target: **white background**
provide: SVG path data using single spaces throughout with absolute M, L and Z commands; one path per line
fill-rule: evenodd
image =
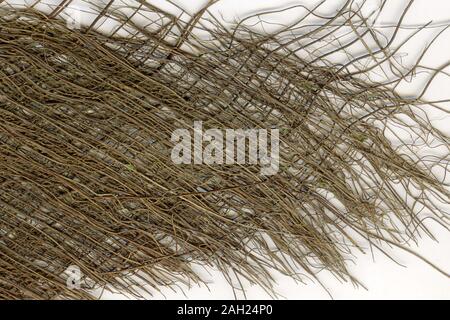
M 320 278 L 334 299 L 450 299 L 450 280 L 417 258 L 399 249 L 390 248 L 389 251 L 395 259 L 406 267 L 400 266 L 379 252 L 372 257 L 370 251 L 366 254 L 356 254 L 349 266 L 350 270 L 368 289 L 356 288 L 350 283 L 341 283 L 326 271 L 319 273 Z M 167 288 L 161 288 L 161 293 L 156 291 L 152 299 L 234 299 L 233 291 L 219 272 L 209 269 L 210 274 L 204 271 L 200 274 L 211 283 L 207 286 L 184 287 L 185 293 L 175 292 Z M 418 26 L 433 20 L 432 27 L 450 23 L 450 1 L 438 0 L 416 0 L 405 18 L 404 25 Z M 242 0 L 223 0 L 215 9 L 222 14 L 224 19 L 229 22 L 236 21 L 238 17 L 263 9 L 271 9 L 293 4 L 314 4 L 318 1 Z M 429 225 L 440 243 L 424 238 L 419 241 L 419 247 L 413 245 L 411 248 L 450 273 L 450 232 L 439 225 Z M 297 283 L 287 276 L 275 274 L 277 281 L 275 289 L 283 299 L 330 299 L 329 294 L 317 283 L 306 280 L 306 284 Z M 450 30 L 447 30 L 435 43 L 423 61 L 425 65 L 436 67 L 450 61 Z M 415 57 L 436 32 L 436 28 L 430 28 L 417 36 L 402 52 Z M 450 79 L 439 78 L 432 86 L 426 98 L 431 99 L 450 98 Z M 395 0 L 381 18 L 380 23 L 393 24 L 401 11 L 406 2 Z M 268 299 L 271 297 L 257 286 L 247 285 L 246 295 L 248 299 Z M 205 1 L 177 0 L 182 7 L 191 12 L 195 12 Z M 448 133 L 450 129 L 450 117 L 438 120 L 439 127 Z M 101 298 L 110 299 L 125 298 L 121 295 L 107 293 Z M 419 85 L 405 87 L 405 93 L 414 92 Z M 338 6 L 342 1 L 329 1 L 332 6 Z M 369 5 L 376 5 L 380 1 L 368 0 Z

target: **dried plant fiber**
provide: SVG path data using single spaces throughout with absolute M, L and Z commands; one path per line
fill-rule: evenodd
M 298 8 L 305 12 L 296 21 L 264 33 L 249 22 L 270 12 L 261 12 L 230 27 L 209 11 L 217 1 L 212 1 L 196 14 L 175 15 L 144 1 L 89 2 L 95 20 L 71 29 L 64 14 L 72 1 L 64 0 L 48 11 L 38 9 L 39 3 L 20 9 L 3 1 L 0 5 L 0 299 L 95 299 L 90 289 L 104 287 L 140 297 L 143 291 L 187 283 L 200 283 L 204 280 L 192 264 L 217 267 L 238 292 L 243 280 L 258 284 L 274 295 L 272 269 L 302 281 L 307 277 L 320 281 L 318 272 L 325 269 L 344 281 L 362 284 L 349 272 L 347 263 L 355 251 L 380 250 L 389 256 L 389 246 L 399 247 L 415 255 L 408 245 L 421 235 L 433 237 L 426 220 L 449 228 L 449 136 L 434 126 L 426 114 L 430 109 L 448 115 L 448 101 L 425 101 L 424 94 L 437 75 L 445 75 L 446 65 L 434 70 L 420 64 L 428 46 L 413 66 L 402 66 L 394 58 L 405 42 L 393 45 L 411 3 L 403 10 L 390 36 L 382 36 L 373 27 L 373 17 L 364 16 L 354 1 L 342 1 L 338 12 L 327 16 L 319 15 L 319 6 L 306 9 L 301 5 L 273 10 L 273 14 Z M 175 165 L 171 159 L 172 133 L 179 128 L 192 128 L 194 121 L 202 121 L 204 129 L 280 129 L 279 172 L 262 177 L 259 165 Z M 398 94 L 396 86 L 420 71 L 427 71 L 430 79 L 413 98 Z M 68 289 L 66 269 L 75 264 L 83 273 L 82 290 Z M 448 281 L 448 271 L 417 254 Z M 115 21 L 117 28 L 110 30 L 101 27 L 104 19 Z M 346 49 L 360 44 L 364 52 L 353 55 Z M 330 56 L 340 53 L 346 61 L 334 64 Z M 306 22 L 313 17 L 319 23 L 311 25 Z M 378 69 L 381 79 L 370 76 Z

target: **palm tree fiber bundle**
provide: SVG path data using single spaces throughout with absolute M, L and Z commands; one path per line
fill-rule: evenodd
M 411 4 L 406 7 L 389 38 L 380 35 L 352 1 L 343 2 L 337 13 L 323 17 L 317 7 L 308 9 L 297 21 L 264 33 L 245 22 L 271 13 L 261 12 L 228 27 L 210 11 L 217 1 L 213 1 L 196 14 L 179 16 L 142 1 L 111 1 L 93 7 L 97 16 L 91 24 L 72 29 L 61 14 L 71 1 L 63 1 L 52 12 L 43 12 L 34 7 L 18 8 L 2 3 L 0 7 L 0 299 L 83 299 L 96 298 L 90 289 L 104 287 L 137 297 L 166 285 L 182 291 L 179 285 L 205 282 L 197 266 L 218 268 L 238 293 L 244 280 L 258 284 L 273 294 L 273 270 L 302 281 L 309 277 L 320 282 L 319 271 L 324 269 L 343 280 L 361 284 L 348 270 L 347 263 L 356 251 L 380 250 L 389 257 L 390 247 L 398 247 L 418 256 L 448 280 L 448 272 L 412 251 L 408 245 L 422 235 L 433 237 L 425 221 L 433 221 L 449 229 L 449 136 L 434 126 L 426 113 L 432 109 L 448 114 L 441 101 L 426 101 L 423 97 L 433 79 L 445 70 L 421 66 L 422 54 L 411 68 L 400 65 L 393 57 L 410 38 L 396 45 L 394 41 Z M 195 121 L 202 121 L 203 129 L 279 129 L 279 171 L 272 175 L 261 175 L 258 164 L 173 164 L 171 133 L 180 128 L 191 129 Z M 399 95 L 397 85 L 420 70 L 430 72 L 429 81 L 414 98 Z M 82 288 L 76 291 L 67 287 L 67 267 L 77 265 L 83 274 Z M 118 26 L 106 33 L 100 25 L 107 18 Z M 364 54 L 350 54 L 349 47 L 360 44 L 365 48 Z M 373 80 L 372 71 L 386 69 L 384 79 Z M 344 63 L 332 63 L 332 54 L 344 54 Z M 320 23 L 304 29 L 308 18 L 319 19 Z M 351 30 L 343 39 L 338 36 L 344 30 Z

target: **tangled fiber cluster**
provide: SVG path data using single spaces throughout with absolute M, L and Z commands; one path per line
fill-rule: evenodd
M 393 58 L 403 44 L 392 46 L 410 3 L 387 38 L 377 32 L 352 1 L 345 2 L 335 14 L 322 17 L 315 8 L 306 9 L 297 21 L 264 34 L 246 22 L 270 13 L 265 12 L 243 20 L 230 28 L 209 12 L 214 1 L 186 20 L 143 1 L 110 1 L 95 8 L 97 16 L 90 24 L 71 29 L 61 15 L 71 1 L 65 1 L 48 13 L 32 7 L 18 9 L 4 4 L 0 5 L 0 299 L 93 298 L 88 288 L 105 287 L 139 297 L 142 291 L 204 281 L 192 264 L 217 267 L 237 290 L 243 278 L 272 292 L 272 269 L 302 280 L 315 277 L 324 268 L 340 279 L 360 283 L 349 272 L 345 263 L 355 251 L 377 248 L 389 256 L 389 244 L 411 252 L 407 245 L 421 234 L 432 236 L 423 221 L 432 219 L 448 229 L 448 187 L 449 137 L 434 127 L 425 112 L 433 108 L 448 114 L 438 103 L 421 99 L 432 79 L 445 69 L 433 70 L 420 65 L 421 55 L 414 66 L 406 69 Z M 192 127 L 193 121 L 202 121 L 204 128 L 278 128 L 280 132 L 280 169 L 276 175 L 260 176 L 259 165 L 175 165 L 171 159 L 173 130 Z M 423 92 L 408 99 L 396 93 L 396 86 L 422 68 L 431 74 Z M 83 290 L 68 289 L 65 270 L 76 264 L 83 274 Z M 99 27 L 106 18 L 118 27 L 106 32 Z M 385 66 L 383 80 L 371 80 L 371 73 Z M 346 49 L 359 44 L 365 48 L 364 54 L 352 54 Z M 337 53 L 345 55 L 345 63 L 334 63 L 328 58 Z M 447 277 L 447 272 L 418 256 Z M 305 23 L 311 18 L 321 21 L 317 24 Z

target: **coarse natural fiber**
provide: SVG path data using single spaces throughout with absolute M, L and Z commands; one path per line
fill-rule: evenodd
M 140 298 L 142 290 L 154 291 L 164 286 L 203 282 L 201 275 L 191 267 L 193 263 L 218 268 L 237 291 L 244 279 L 260 285 L 273 294 L 272 269 L 302 281 L 308 277 L 321 281 L 316 274 L 324 268 L 340 279 L 360 284 L 346 268 L 353 252 L 377 249 L 389 256 L 390 245 L 415 254 L 407 245 L 423 234 L 433 237 L 423 220 L 435 221 L 449 230 L 448 209 L 449 137 L 433 126 L 426 113 L 432 109 L 448 114 L 439 101 L 423 101 L 423 96 L 435 75 L 444 74 L 446 65 L 436 71 L 421 65 L 422 54 L 409 69 L 393 59 L 404 43 L 393 45 L 411 2 L 399 18 L 393 33 L 386 39 L 372 27 L 372 23 L 351 0 L 343 3 L 338 12 L 329 16 L 319 15 L 317 7 L 308 9 L 296 22 L 265 33 L 247 23 L 251 16 L 230 28 L 209 11 L 214 1 L 188 20 L 164 11 L 145 1 L 128 1 L 125 12 L 119 0 L 96 6 L 97 17 L 90 25 L 70 29 L 61 14 L 71 2 L 66 0 L 48 14 L 31 7 L 19 9 L 3 3 L 0 7 L 0 299 L 30 299 L 93 298 L 89 288 L 106 287 Z M 175 165 L 171 159 L 171 133 L 178 128 L 191 128 L 194 121 L 203 121 L 204 128 L 280 128 L 280 170 L 275 176 L 260 176 L 258 165 Z M 397 85 L 422 70 L 430 72 L 429 81 L 415 97 L 404 97 L 397 93 Z M 67 288 L 65 269 L 76 264 L 84 275 L 82 291 Z M 114 20 L 119 27 L 109 34 L 99 27 L 105 18 Z M 364 45 L 364 54 L 352 54 L 346 49 L 356 44 Z M 347 61 L 338 65 L 327 58 L 341 52 Z M 383 80 L 371 80 L 371 73 L 383 67 Z M 448 279 L 448 272 L 416 254 Z M 307 26 L 305 20 L 313 17 L 322 23 Z M 350 30 L 346 37 L 338 37 L 343 29 Z M 303 6 L 275 9 L 275 13 Z M 269 13 L 258 13 L 253 19 Z

